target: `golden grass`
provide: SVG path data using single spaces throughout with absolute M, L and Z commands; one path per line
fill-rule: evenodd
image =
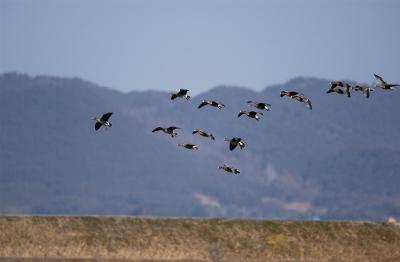
M 132 260 L 137 261 L 151 260 L 158 261 L 290 261 L 324 262 L 349 261 L 375 262 L 380 261 L 391 262 L 400 261 L 400 227 L 392 224 L 365 222 L 317 222 L 295 221 L 269 221 L 214 219 L 164 218 L 119 217 L 92 217 L 88 216 L 76 217 L 61 216 L 57 217 L 28 217 L 4 216 L 0 219 L 0 258 L 52 258 L 47 261 L 67 261 L 63 259 L 106 259 L 110 261 Z M 5 262 L 16 261 L 0 259 Z

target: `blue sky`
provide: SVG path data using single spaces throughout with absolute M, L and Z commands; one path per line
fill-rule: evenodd
M 186 88 L 198 93 L 220 84 L 244 86 L 258 90 L 272 84 L 284 82 L 296 76 L 312 76 L 331 79 L 351 79 L 363 82 L 373 82 L 373 73 L 379 73 L 392 82 L 400 81 L 399 67 L 400 55 L 400 0 L 356 0 L 352 1 L 304 0 L 293 1 L 285 0 L 268 1 L 222 0 L 157 0 L 152 1 L 58 0 L 0 0 L 0 72 L 15 71 L 33 75 L 41 74 L 84 78 L 102 85 L 125 91 L 153 89 L 169 91 L 173 89 Z

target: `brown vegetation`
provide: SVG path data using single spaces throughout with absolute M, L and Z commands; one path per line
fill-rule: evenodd
M 148 261 L 304 261 L 334 262 L 339 261 L 358 261 L 369 262 L 384 261 L 389 262 L 400 261 L 400 227 L 394 224 L 366 222 L 329 222 L 240 220 L 220 219 L 158 218 L 120 217 L 91 217 L 87 216 L 77 217 L 25 217 L 3 216 L 0 220 L 0 253 L 1 261 L 11 262 L 10 258 L 30 258 L 22 261 L 38 261 L 31 258 L 49 259 L 48 261 L 60 261 L 86 259 L 96 259 L 94 261 L 121 261 L 125 260 Z

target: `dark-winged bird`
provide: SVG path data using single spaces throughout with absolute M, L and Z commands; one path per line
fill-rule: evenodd
M 215 138 L 212 134 L 200 129 L 196 129 L 191 133 L 193 134 L 197 134 L 204 137 L 208 137 L 212 139 L 213 140 L 215 140 Z
M 328 89 L 326 93 L 330 93 L 335 92 L 339 94 L 345 94 L 347 97 L 351 97 L 350 89 L 351 87 L 348 83 L 341 81 L 331 81 L 331 85 L 329 89 Z M 342 87 L 343 89 L 339 88 Z
M 168 134 L 172 136 L 170 137 L 174 137 L 178 134 L 177 133 L 173 131 L 177 129 L 181 129 L 181 128 L 173 126 L 171 126 L 166 128 L 162 127 L 158 127 L 152 130 L 153 133 L 157 131 L 162 131 L 166 134 Z
M 297 91 L 287 91 L 283 90 L 285 91 L 281 91 L 280 97 L 287 96 L 290 98 L 291 98 L 300 102 L 303 102 L 311 111 L 312 109 L 312 105 L 310 99 L 309 99 L 304 96 L 304 94 L 296 92 Z
M 392 90 L 394 86 L 395 87 L 400 86 L 400 84 L 388 84 L 388 83 L 384 81 L 382 77 L 376 74 L 374 74 L 374 77 L 380 81 L 380 82 L 376 84 L 376 87 L 383 88 L 381 89 L 388 90 Z
M 219 108 L 220 109 L 221 109 L 226 106 L 225 105 L 217 101 L 211 100 L 203 100 L 201 104 L 198 107 L 199 109 L 207 105 L 208 105 Z
M 240 149 L 242 149 L 246 146 L 245 145 L 241 138 L 235 137 L 231 138 L 233 139 L 225 138 L 226 139 L 224 140 L 229 142 L 229 148 L 231 151 L 234 150 L 239 144 Z
M 219 169 L 222 169 L 227 172 L 232 173 L 237 175 L 241 173 L 240 172 L 238 169 L 232 167 L 225 164 L 223 166 L 219 166 Z
M 259 114 L 260 115 L 263 115 L 263 113 L 259 112 L 252 111 L 246 112 L 248 111 L 240 111 L 238 115 L 238 119 L 241 115 L 245 115 L 249 117 L 249 118 L 253 118 L 257 120 L 257 122 L 260 118 Z
M 197 146 L 193 144 L 177 144 L 177 146 L 183 147 L 187 149 L 194 150 L 198 150 L 198 146 Z
M 292 97 L 294 99 L 300 102 L 303 102 L 311 111 L 312 109 L 312 107 L 311 100 L 307 98 L 303 95 L 302 94 L 300 95 L 296 95 Z
M 352 90 L 357 91 L 362 91 L 365 97 L 368 98 L 369 98 L 371 90 L 372 91 L 374 90 L 371 87 L 359 85 L 356 85 L 352 87 Z
M 288 91 L 284 90 L 280 92 L 280 97 L 286 96 L 291 97 L 292 97 L 299 94 L 297 91 Z
M 173 100 L 178 97 L 181 98 L 188 100 L 190 99 L 190 96 L 186 94 L 188 93 L 186 92 L 190 91 L 186 89 L 181 89 L 177 92 L 172 92 L 171 95 L 171 100 Z
M 108 112 L 108 113 L 103 114 L 101 118 L 95 117 L 91 118 L 96 121 L 95 125 L 95 129 L 96 131 L 101 128 L 100 127 L 104 125 L 107 128 L 112 127 L 112 124 L 108 121 L 112 114 L 113 114 L 112 112 Z
M 269 111 L 271 109 L 271 105 L 266 103 L 254 101 L 248 101 L 249 106 L 251 106 L 261 110 L 264 110 Z

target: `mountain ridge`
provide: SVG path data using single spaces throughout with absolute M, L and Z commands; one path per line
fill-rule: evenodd
M 124 93 L 73 78 L 29 77 L 16 74 L 2 74 L 0 78 L 0 108 L 5 114 L 0 130 L 0 162 L 2 167 L 0 179 L 0 212 L 47 214 L 109 214 L 183 216 L 216 216 L 266 218 L 309 219 L 314 217 L 326 219 L 383 219 L 388 216 L 399 216 L 399 194 L 395 186 L 399 180 L 400 141 L 396 138 L 400 128 L 399 122 L 393 121 L 397 107 L 398 92 L 373 91 L 369 100 L 354 92 L 351 98 L 325 93 L 329 80 L 298 77 L 284 84 L 266 88 L 259 92 L 247 88 L 218 86 L 195 96 L 188 101 L 171 101 L 168 92 L 146 91 Z M 272 104 L 272 110 L 265 113 L 259 122 L 245 118 L 236 118 L 240 109 L 250 110 L 246 100 L 261 100 Z M 302 103 L 279 97 L 280 89 L 293 89 L 301 91 L 312 99 L 314 110 L 308 110 Z M 112 130 L 95 132 L 90 117 L 108 111 L 116 112 L 111 118 Z M 155 126 L 176 125 L 182 127 L 177 138 L 173 139 L 161 133 L 150 133 Z M 246 149 L 229 152 L 223 137 L 241 136 L 246 144 Z M 210 98 L 222 101 L 227 107 L 222 110 L 207 107 L 196 109 L 201 100 Z M 235 178 L 216 169 L 222 163 L 228 163 L 242 171 L 241 176 Z M 201 128 L 215 134 L 216 142 L 190 134 L 193 128 Z M 191 152 L 175 146 L 183 141 L 199 144 L 199 152 Z

